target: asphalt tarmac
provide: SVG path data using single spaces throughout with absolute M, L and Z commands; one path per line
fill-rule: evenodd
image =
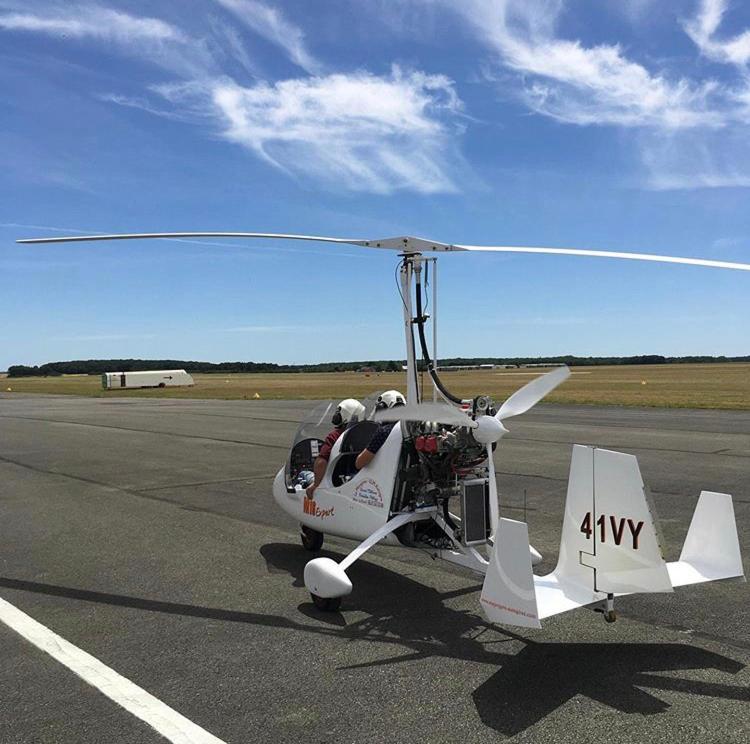
M 335 615 L 315 610 L 301 580 L 308 554 L 300 547 L 295 523 L 276 508 L 269 489 L 301 417 L 313 406 L 310 402 L 101 399 L 0 394 L 0 597 L 110 667 L 227 744 L 258 742 L 493 742 L 509 737 L 525 742 L 749 742 L 750 738 L 749 585 L 734 581 L 682 588 L 671 595 L 643 595 L 617 600 L 619 622 L 607 625 L 599 614 L 583 609 L 548 620 L 541 632 L 488 626 L 478 609 L 479 581 L 418 551 L 376 548 L 349 570 L 355 589 Z M 750 412 L 621 409 L 541 405 L 517 420 L 495 456 L 504 515 L 528 520 L 532 542 L 546 556 L 541 572 L 554 568 L 572 443 L 593 444 L 637 455 L 661 521 L 668 560 L 677 559 L 698 494 L 704 489 L 732 493 L 746 569 L 750 566 Z M 158 733 L 0 622 L 0 743 L 164 742 Z M 339 558 L 354 546 L 347 541 L 326 539 L 326 554 Z

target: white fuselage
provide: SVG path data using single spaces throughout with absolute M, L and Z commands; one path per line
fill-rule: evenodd
M 393 428 L 386 441 L 370 463 L 341 485 L 334 485 L 331 479 L 341 455 L 342 435 L 333 446 L 325 475 L 312 500 L 306 499 L 304 489 L 298 485 L 293 492 L 289 492 L 285 481 L 285 469 L 281 468 L 275 478 L 273 488 L 274 498 L 284 511 L 304 525 L 323 533 L 358 540 L 363 540 L 384 525 L 389 519 L 394 486 L 397 474 L 402 443 L 401 425 L 397 424 Z M 399 540 L 391 535 L 386 541 L 396 544 Z

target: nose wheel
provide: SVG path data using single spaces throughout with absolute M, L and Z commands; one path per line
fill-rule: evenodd
M 339 610 L 341 603 L 341 597 L 325 598 L 319 596 L 311 593 L 311 597 L 316 608 L 325 612 L 334 612 Z
M 300 537 L 303 547 L 310 552 L 316 552 L 321 549 L 324 541 L 324 534 L 313 529 L 303 525 L 301 528 Z

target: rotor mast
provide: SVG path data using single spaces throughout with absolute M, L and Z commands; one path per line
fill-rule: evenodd
M 415 253 L 405 253 L 400 267 L 401 295 L 403 302 L 403 310 L 406 350 L 407 372 L 407 404 L 418 404 L 420 401 L 413 327 L 414 322 L 412 304 L 412 280 L 416 272 L 421 270 L 421 254 Z
M 400 269 L 400 291 L 403 302 L 404 327 L 405 331 L 407 370 L 407 402 L 419 405 L 426 392 L 420 389 L 414 331 L 416 325 L 419 341 L 419 346 L 426 369 L 433 387 L 433 402 L 439 397 L 449 403 L 461 404 L 462 400 L 447 390 L 437 374 L 437 337 L 435 316 L 437 306 L 436 275 L 437 257 L 426 258 L 411 246 L 405 238 Z M 424 313 L 427 287 L 426 273 L 424 286 L 422 280 L 423 267 L 427 273 L 429 263 L 433 263 L 433 276 L 432 337 L 433 349 L 431 358 L 425 331 L 425 324 L 429 316 Z M 412 295 L 412 283 L 414 288 Z

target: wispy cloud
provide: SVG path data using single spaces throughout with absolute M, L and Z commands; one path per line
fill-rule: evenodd
M 117 52 L 147 60 L 169 71 L 184 76 L 201 77 L 219 72 L 208 44 L 202 39 L 193 38 L 174 25 L 155 17 L 135 16 L 125 12 L 93 4 L 53 4 L 45 2 L 35 3 L 34 13 L 28 12 L 28 4 L 13 3 L 3 3 L 4 8 L 16 6 L 17 10 L 0 13 L 0 30 L 10 33 L 33 33 L 53 36 L 62 41 L 109 43 Z
M 90 4 L 63 6 L 41 2 L 33 12 L 0 12 L 0 31 L 53 35 L 78 41 L 108 42 L 120 52 L 133 55 L 175 73 L 172 80 L 151 83 L 141 95 L 110 92 L 99 94 L 101 100 L 210 129 L 213 134 L 243 147 L 268 164 L 292 176 L 312 179 L 336 190 L 384 193 L 406 190 L 429 194 L 456 191 L 452 172 L 464 166 L 455 143 L 460 130 L 457 116 L 463 107 L 450 78 L 415 71 L 404 72 L 394 67 L 390 75 L 375 75 L 365 71 L 320 75 L 321 65 L 306 48 L 304 33 L 278 10 L 258 0 L 215 0 L 234 18 L 283 49 L 294 63 L 314 75 L 273 82 L 240 83 L 227 69 L 217 45 L 248 74 L 253 66 L 235 29 L 217 20 L 208 25 L 211 38 L 196 38 L 161 19 L 133 15 Z M 0 8 L 15 6 L 14 0 L 2 0 Z
M 627 58 L 619 45 L 584 46 L 579 40 L 560 39 L 556 35 L 556 23 L 563 8 L 562 2 L 539 0 L 466 0 L 459 5 L 451 4 L 475 30 L 478 36 L 497 53 L 502 66 L 521 75 L 521 96 L 532 110 L 564 122 L 582 125 L 599 124 L 626 126 L 659 126 L 671 128 L 721 125 L 722 117 L 709 105 L 717 86 L 712 82 L 694 83 L 684 78 L 672 79 L 665 74 L 652 72 L 642 65 Z
M 0 15 L 0 28 L 10 31 L 25 31 L 80 38 L 89 37 L 126 43 L 136 40 L 148 39 L 155 41 L 185 41 L 185 38 L 177 28 L 157 18 L 136 17 L 120 11 L 94 6 L 70 6 L 54 15 L 45 16 L 27 13 L 11 12 Z
M 303 330 L 313 331 L 316 328 L 312 326 L 288 325 L 246 325 L 219 329 L 221 332 L 234 333 L 259 333 L 263 334 L 270 333 L 276 333 L 295 332 Z
M 322 65 L 307 49 L 304 32 L 285 17 L 281 11 L 257 0 L 216 0 L 219 4 L 232 13 L 243 23 L 268 41 L 277 45 L 284 49 L 291 61 L 309 73 L 313 74 L 321 71 Z
M 640 154 L 647 173 L 647 187 L 656 190 L 750 187 L 750 142 L 748 128 L 741 125 L 732 125 L 719 130 L 707 132 L 698 130 L 679 132 L 645 132 L 639 141 Z
M 156 338 L 156 334 L 95 334 L 91 335 L 58 336 L 53 339 L 59 341 L 82 342 L 99 342 L 129 340 L 144 340 Z
M 647 188 L 672 189 L 750 186 L 750 78 L 743 69 L 736 84 L 710 77 L 693 79 L 635 61 L 617 44 L 584 45 L 581 41 L 559 38 L 557 24 L 567 5 L 561 0 L 465 0 L 460 5 L 443 0 L 431 0 L 458 13 L 483 43 L 495 53 L 505 87 L 510 82 L 524 103 L 536 113 L 579 126 L 616 126 L 635 132 L 634 142 L 645 166 Z M 696 16 L 682 25 L 706 57 L 742 68 L 750 59 L 750 30 L 721 42 L 715 37 L 727 7 L 726 0 L 703 0 Z
M 704 56 L 718 62 L 744 66 L 750 62 L 750 31 L 747 30 L 735 36 L 719 41 L 716 36 L 728 6 L 727 0 L 702 0 L 699 10 L 695 17 L 684 23 L 685 30 Z
M 404 189 L 425 193 L 453 192 L 456 187 L 449 173 L 453 164 L 459 160 L 453 144 L 454 118 L 463 108 L 451 81 L 444 76 L 402 71 L 395 67 L 389 76 L 378 76 L 363 72 L 286 80 L 274 84 L 262 83 L 247 88 L 232 81 L 216 81 L 207 86 L 161 86 L 158 91 L 173 104 L 201 111 L 212 110 L 223 137 L 248 149 L 271 165 L 291 174 L 310 177 L 338 189 L 387 193 Z
M 300 332 L 317 333 L 320 329 L 320 325 L 299 325 L 267 324 L 258 324 L 256 325 L 246 325 L 217 329 L 221 332 L 231 333 L 270 334 L 277 333 Z M 358 328 L 371 330 L 388 327 L 387 325 L 378 323 L 366 324 L 347 324 L 347 326 L 326 324 L 327 330 L 349 330 L 353 328 Z

